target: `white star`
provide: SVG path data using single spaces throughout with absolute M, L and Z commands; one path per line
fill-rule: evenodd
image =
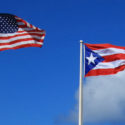
M 95 59 L 98 57 L 94 57 L 92 53 L 91 52 L 90 57 L 86 57 L 86 58 L 88 61 L 88 65 L 91 63 L 95 64 Z

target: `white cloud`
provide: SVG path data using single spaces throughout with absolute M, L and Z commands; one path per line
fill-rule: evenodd
M 115 75 L 106 76 L 88 77 L 86 80 L 86 85 L 84 85 L 84 121 L 87 122 L 125 122 L 125 72 L 121 72 Z
M 125 123 L 125 71 L 124 71 L 114 75 L 91 77 L 87 77 L 85 81 L 84 88 L 83 98 L 84 116 L 84 121 L 86 124 L 89 123 L 93 122 L 94 123 L 102 123 L 106 122 L 113 123 Z M 77 108 L 75 106 L 74 111 L 72 111 L 70 116 L 69 117 L 71 121 L 71 116 L 73 120 L 78 118 L 78 105 Z M 78 100 L 78 92 L 76 92 L 77 98 L 77 102 Z M 75 123 L 77 123 L 77 120 L 75 120 Z

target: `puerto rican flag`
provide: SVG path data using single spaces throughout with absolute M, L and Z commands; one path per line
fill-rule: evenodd
M 91 76 L 106 75 L 112 75 L 124 70 L 125 68 L 125 47 L 122 47 L 109 44 L 86 44 L 85 42 L 85 77 Z

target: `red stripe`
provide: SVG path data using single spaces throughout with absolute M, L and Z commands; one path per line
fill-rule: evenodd
M 85 45 L 89 48 L 93 50 L 98 50 L 102 49 L 111 48 L 124 49 L 125 51 L 125 47 L 117 46 L 110 44 L 91 44 L 85 43 Z
M 30 27 L 33 28 L 32 24 L 30 24 Z
M 102 62 L 109 62 L 119 60 L 125 59 L 125 54 L 115 54 L 113 55 L 103 56 L 103 58 L 106 59 Z
M 16 49 L 29 47 L 42 47 L 42 45 L 36 44 L 26 44 L 24 45 L 20 45 L 15 47 L 9 48 L 4 48 L 0 49 L 0 51 L 12 49 Z
M 23 22 L 19 19 L 16 19 L 17 22 Z
M 29 27 L 26 26 L 26 25 L 18 25 L 19 26 L 19 28 L 29 28 Z M 30 27 L 30 28 L 32 28 Z
M 112 75 L 124 70 L 125 69 L 125 65 L 120 66 L 115 68 L 107 69 L 100 69 L 92 70 L 85 75 L 85 77 L 92 76 L 105 75 Z
M 45 36 L 45 34 L 41 34 L 33 33 L 25 33 L 23 34 L 17 34 L 12 36 L 8 36 L 0 37 L 0 40 L 6 40 L 17 37 L 22 36 L 27 36 L 28 35 L 32 37 L 32 35 L 39 36 L 40 37 Z
M 35 30 L 39 30 L 39 29 L 31 24 L 30 23 L 30 27 L 34 29 Z
M 26 38 L 24 39 L 20 39 L 16 40 L 6 43 L 0 43 L 0 46 L 9 45 L 10 45 L 21 42 L 29 41 L 34 40 L 35 43 L 35 41 L 39 42 L 43 42 L 43 39 L 30 38 Z
M 36 27 L 36 30 L 40 30 L 40 29 Z

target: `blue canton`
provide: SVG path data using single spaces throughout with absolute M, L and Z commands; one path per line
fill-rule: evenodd
M 101 57 L 101 56 L 90 49 L 85 45 L 85 75 L 91 70 L 99 63 L 105 60 L 103 59 L 105 58 Z
M 0 14 L 0 33 L 13 33 L 18 31 L 18 25 L 14 15 L 8 14 Z

